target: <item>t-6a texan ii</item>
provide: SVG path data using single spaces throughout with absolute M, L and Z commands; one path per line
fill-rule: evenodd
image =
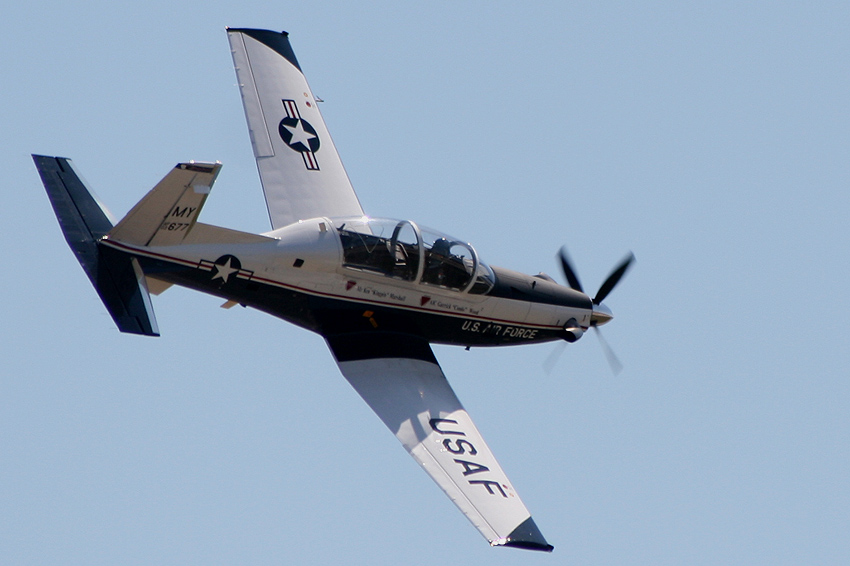
M 322 335 L 344 376 L 418 463 L 492 545 L 547 551 L 552 550 L 447 381 L 430 347 L 432 343 L 469 347 L 526 344 L 561 340 L 576 341 L 589 329 L 611 321 L 612 313 L 602 302 L 632 264 L 631 254 L 614 270 L 593 298 L 584 292 L 564 251 L 560 261 L 569 286 L 562 286 L 544 274 L 531 276 L 485 264 L 468 242 L 407 220 L 372 219 L 362 210 L 286 34 L 256 29 L 227 29 L 251 140 L 273 229 L 265 234 L 252 234 L 202 223 L 197 220 L 221 167 L 219 163 L 190 162 L 178 164 L 116 225 L 66 157 L 32 156 L 67 241 L 121 332 L 155 336 L 159 334 L 150 297 L 175 284 L 223 298 L 227 307 L 239 304 L 257 309 Z

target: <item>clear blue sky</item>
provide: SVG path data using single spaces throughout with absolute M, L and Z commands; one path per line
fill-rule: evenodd
M 848 212 L 850 208 L 850 6 L 845 2 L 696 3 L 432 2 L 299 3 L 239 2 L 70 3 L 34 1 L 5 8 L 0 61 L 3 273 L 0 308 L 0 547 L 4 564 L 466 564 L 624 564 L 657 565 L 846 564 L 850 558 L 850 442 Z M 490 547 L 418 467 L 342 378 L 321 338 L 255 311 L 219 308 L 219 300 L 176 288 L 153 300 L 163 337 L 153 340 L 118 333 L 62 237 L 28 154 L 68 155 L 116 215 L 122 215 L 179 160 L 220 160 L 225 164 L 201 221 L 260 233 L 269 228 L 223 27 L 287 29 L 364 208 L 372 215 L 413 219 L 472 241 L 486 262 L 527 272 L 558 274 L 554 253 L 567 243 L 586 289 L 594 289 L 628 249 L 638 264 L 606 302 L 618 317 L 603 330 L 626 368 L 613 378 L 592 334 L 567 348 L 550 375 L 542 367 L 552 345 L 498 349 L 434 348 L 444 371 L 556 551 L 552 556 Z

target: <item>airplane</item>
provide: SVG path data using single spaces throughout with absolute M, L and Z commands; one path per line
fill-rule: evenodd
M 371 218 L 363 212 L 286 34 L 262 29 L 226 28 L 251 140 L 272 227 L 268 233 L 253 234 L 198 222 L 222 164 L 194 161 L 179 163 L 117 223 L 84 181 L 69 158 L 32 155 L 64 236 L 121 333 L 159 336 L 151 298 L 175 284 L 225 299 L 224 308 L 240 305 L 257 309 L 323 336 L 343 375 L 413 457 L 492 546 L 553 551 L 450 386 L 432 350 L 431 343 L 475 347 L 578 340 L 590 328 L 597 329 L 614 317 L 603 301 L 634 262 L 628 255 L 611 273 L 593 298 L 585 293 L 564 249 L 559 259 L 569 287 L 542 273 L 532 276 L 484 263 L 470 243 L 411 221 Z

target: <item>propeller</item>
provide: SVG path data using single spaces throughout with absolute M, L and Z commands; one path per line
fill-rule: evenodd
M 613 350 L 603 336 L 598 327 L 608 322 L 613 318 L 612 312 L 602 303 L 625 275 L 635 260 L 634 254 L 630 252 L 611 272 L 600 287 L 592 301 L 593 307 L 590 324 L 599 339 L 601 346 L 612 371 L 615 375 L 619 374 L 623 367 Z M 564 275 L 570 287 L 575 290 L 584 293 L 583 289 L 565 247 L 562 247 L 558 255 Z M 562 350 L 556 350 L 553 354 L 557 353 L 557 357 L 549 356 L 545 364 L 550 372 Z M 569 337 L 574 335 L 568 332 Z M 573 339 L 568 341 L 574 341 L 577 337 Z
M 593 304 L 601 304 L 602 302 L 619 282 L 628 270 L 635 259 L 634 254 L 630 252 L 612 272 L 601 286 L 593 300 Z
M 594 325 L 593 327 L 596 335 L 603 350 L 604 354 L 615 377 L 623 370 L 623 366 L 619 359 L 604 337 L 598 326 Z
M 635 259 L 634 254 L 630 252 L 609 275 L 600 287 L 596 295 L 593 299 L 593 305 L 599 305 L 605 299 L 619 282 L 628 270 Z M 571 288 L 580 292 L 584 293 L 565 247 L 562 247 L 559 254 L 562 270 Z

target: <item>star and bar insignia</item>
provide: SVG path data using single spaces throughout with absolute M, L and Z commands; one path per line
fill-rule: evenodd
M 295 101 L 284 99 L 282 101 L 286 114 L 279 124 L 279 135 L 289 148 L 300 153 L 307 169 L 318 171 L 319 165 L 315 154 L 321 145 L 317 132 L 310 123 L 301 118 Z
M 232 255 L 226 254 L 214 261 L 205 260 L 201 260 L 198 265 L 199 268 L 207 270 L 211 272 L 211 281 L 218 282 L 222 285 L 227 284 L 233 276 L 250 280 L 254 272 L 251 270 L 246 270 L 242 269 L 240 260 Z

